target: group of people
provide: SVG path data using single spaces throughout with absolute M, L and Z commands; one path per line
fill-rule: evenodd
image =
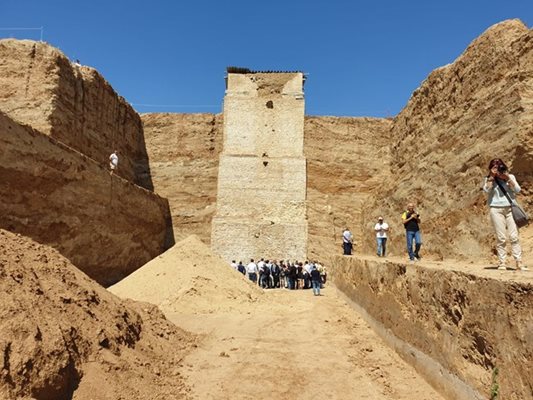
M 507 165 L 501 159 L 497 158 L 490 161 L 488 174 L 484 180 L 482 189 L 488 194 L 488 202 L 490 217 L 497 240 L 496 247 L 499 261 L 497 269 L 504 270 L 509 269 L 506 262 L 507 254 L 506 247 L 507 235 L 511 244 L 511 252 L 515 262 L 515 269 L 525 271 L 529 269 L 522 262 L 522 252 L 519 240 L 518 229 L 513 216 L 512 207 L 516 205 L 516 195 L 521 189 L 514 175 L 509 173 Z M 405 230 L 407 254 L 411 262 L 416 262 L 421 258 L 420 253 L 422 242 L 420 227 L 420 214 L 416 211 L 414 203 L 409 203 L 401 216 L 402 222 Z M 387 237 L 390 228 L 381 215 L 374 227 L 377 244 L 377 255 L 383 258 L 386 254 Z M 345 228 L 342 234 L 344 255 L 351 255 L 353 246 L 353 236 L 349 229 Z
M 414 262 L 419 260 L 421 258 L 419 252 L 422 244 L 419 224 L 420 222 L 420 215 L 415 210 L 414 203 L 409 203 L 406 211 L 402 214 L 401 218 L 406 231 L 406 237 L 407 251 L 410 261 Z M 377 257 L 386 257 L 386 248 L 388 236 L 390 228 L 387 222 L 385 222 L 383 217 L 379 215 L 377 222 L 374 227 L 377 245 Z M 353 246 L 353 236 L 349 229 L 350 228 L 345 228 L 342 235 L 343 243 L 343 255 L 351 255 Z
M 262 258 L 256 263 L 253 258 L 245 267 L 241 260 L 238 264 L 234 259 L 230 265 L 236 270 L 247 276 L 249 280 L 257 284 L 264 289 L 279 288 L 287 288 L 291 290 L 312 288 L 315 296 L 320 296 L 320 290 L 326 282 L 327 278 L 326 268 L 318 262 L 305 261 L 305 263 L 294 261 L 296 262 L 271 260 Z

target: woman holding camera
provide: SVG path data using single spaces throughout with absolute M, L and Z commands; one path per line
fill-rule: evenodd
M 519 242 L 518 229 L 513 218 L 509 200 L 505 194 L 504 190 L 513 201 L 516 193 L 520 192 L 520 187 L 517 182 L 515 176 L 509 173 L 507 167 L 503 161 L 497 158 L 490 161 L 488 169 L 489 173 L 484 182 L 483 189 L 488 195 L 488 204 L 490 208 L 490 216 L 497 238 L 497 245 L 496 245 L 499 262 L 498 269 L 502 270 L 506 270 L 506 238 L 508 233 L 512 248 L 512 255 L 515 260 L 517 270 L 527 270 L 527 268 L 521 264 L 521 247 Z

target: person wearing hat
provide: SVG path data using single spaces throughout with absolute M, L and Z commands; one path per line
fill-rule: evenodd
M 376 233 L 377 247 L 377 253 L 378 257 L 385 257 L 386 253 L 387 232 L 389 231 L 389 227 L 387 223 L 383 221 L 385 220 L 380 216 L 374 228 Z

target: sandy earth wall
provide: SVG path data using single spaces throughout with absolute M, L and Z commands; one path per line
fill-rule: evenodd
M 309 116 L 305 118 L 305 131 L 304 150 L 307 160 L 307 208 L 309 224 L 309 233 L 308 258 L 326 261 L 334 254 L 342 254 L 342 242 L 341 235 L 344 228 L 349 227 L 354 235 L 357 253 L 360 248 L 363 235 L 368 234 L 360 229 L 362 218 L 376 218 L 380 211 L 369 207 L 373 194 L 373 190 L 381 190 L 383 181 L 390 175 L 390 134 L 391 120 L 379 118 L 326 117 Z
M 400 217 L 408 201 L 417 202 L 422 221 L 423 255 L 431 255 L 438 259 L 453 258 L 477 260 L 489 258 L 494 245 L 493 234 L 488 217 L 485 195 L 480 189 L 483 178 L 488 172 L 487 165 L 492 158 L 502 158 L 510 167 L 522 188 L 517 200 L 532 214 L 533 208 L 533 31 L 517 20 L 509 20 L 493 26 L 472 42 L 454 62 L 433 71 L 412 95 L 407 105 L 393 121 L 390 144 L 391 156 L 390 173 L 380 188 L 374 191 L 369 207 L 382 214 L 392 227 L 394 240 L 390 243 L 390 251 L 404 254 L 403 228 Z M 374 213 L 362 219 L 362 230 L 370 233 L 375 222 Z M 373 235 L 367 234 L 363 243 L 363 252 L 373 252 L 375 247 Z
M 465 399 L 479 398 L 477 394 L 469 390 L 468 385 L 485 398 L 489 397 L 492 384 L 492 373 L 495 367 L 499 369 L 500 399 L 517 400 L 533 399 L 533 288 L 531 282 L 524 279 L 508 279 L 504 280 L 458 270 L 448 270 L 417 265 L 406 265 L 400 262 L 384 262 L 374 259 L 337 256 L 331 271 L 335 285 L 379 324 L 378 330 L 392 335 L 413 348 L 405 350 L 405 345 L 395 345 L 409 362 L 414 365 L 437 388 L 450 399 Z M 437 368 L 428 358 L 440 364 Z
M 361 208 L 367 201 L 372 188 L 378 187 L 390 171 L 390 155 L 389 148 L 391 120 L 375 118 L 325 117 L 305 116 L 304 121 L 304 152 L 307 159 L 307 177 L 308 257 L 323 260 L 341 251 L 339 239 L 344 225 L 357 226 L 361 220 Z M 223 116 L 219 114 L 170 114 L 155 113 L 141 115 L 143 122 L 155 191 L 169 200 L 176 240 L 180 240 L 191 234 L 196 234 L 206 243 L 210 243 L 211 224 L 216 205 L 219 156 L 222 149 L 222 126 Z M 361 243 L 361 230 L 354 229 L 357 243 Z
M 194 233 L 205 243 L 209 244 L 211 239 L 211 222 L 216 209 L 217 186 L 219 155 L 222 148 L 222 114 L 184 114 L 155 113 L 141 115 L 149 158 L 154 190 L 158 194 L 168 199 L 170 205 L 174 235 L 177 242 Z
M 119 150 L 120 156 L 118 175 L 148 189 L 152 189 L 152 186 L 141 119 L 135 111 L 110 85 L 94 68 L 74 64 L 59 50 L 45 43 L 26 40 L 0 39 L 0 109 L 14 119 L 32 127 L 66 144 L 93 159 L 102 165 L 108 166 L 108 158 L 113 150 Z
M 41 243 L 50 245 L 58 250 L 80 269 L 103 285 L 109 285 L 119 280 L 162 252 L 173 243 L 167 200 L 122 178 L 110 175 L 106 168 L 62 143 L 29 127 L 20 125 L 0 112 L 0 173 L 2 181 L 0 188 L 0 228 L 25 235 Z

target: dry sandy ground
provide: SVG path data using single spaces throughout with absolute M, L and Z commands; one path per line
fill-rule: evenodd
M 204 400 L 211 399 L 387 399 L 403 400 L 442 399 L 424 380 L 374 333 L 365 322 L 340 296 L 333 286 L 323 289 L 321 297 L 315 297 L 310 290 L 271 290 L 266 292 L 260 302 L 243 306 L 242 311 L 222 314 L 189 314 L 167 313 L 168 318 L 182 328 L 205 335 L 198 348 L 184 359 L 183 366 L 187 384 L 192 386 L 192 398 Z
M 178 369 L 189 387 L 192 398 L 200 400 L 213 399 L 370 399 L 418 400 L 442 398 L 372 330 L 359 314 L 346 302 L 334 286 L 328 284 L 321 297 L 315 297 L 310 290 L 260 290 L 218 257 L 195 236 L 191 236 L 151 261 L 137 271 L 108 289 L 119 296 L 155 304 L 163 311 L 169 320 L 181 328 L 201 335 L 198 346 L 179 363 Z M 438 261 L 425 258 L 419 263 L 428 268 L 460 270 L 474 274 L 498 279 L 532 282 L 533 272 L 495 271 L 489 262 L 471 263 L 459 260 Z M 405 262 L 405 254 L 380 259 L 384 262 Z M 358 258 L 378 260 L 376 256 L 358 256 Z

